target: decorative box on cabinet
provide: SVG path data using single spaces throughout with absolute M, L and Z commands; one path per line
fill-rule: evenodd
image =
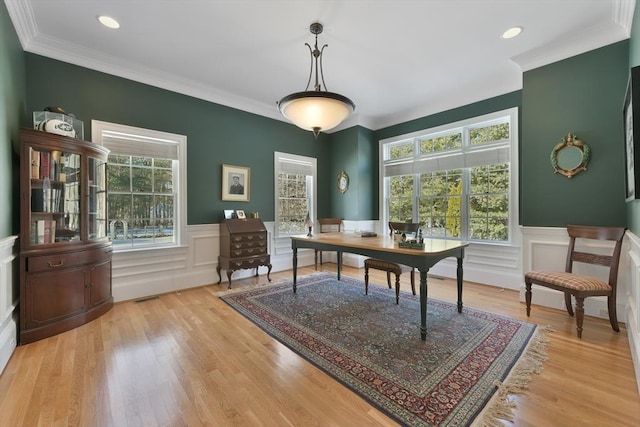
M 113 305 L 111 272 L 112 246 L 106 236 L 106 166 L 108 151 L 103 147 L 81 140 L 35 130 L 21 130 L 21 163 L 20 182 L 21 190 L 20 211 L 21 230 L 20 245 L 20 344 L 26 344 L 73 328 L 95 319 L 108 311 Z
M 260 218 L 248 218 L 246 219 L 224 219 L 220 225 L 220 254 L 218 260 L 217 272 L 219 276 L 219 283 L 221 283 L 222 278 L 220 273 L 222 268 L 227 271 L 228 284 L 228 288 L 231 288 L 231 277 L 234 271 L 244 269 L 256 268 L 256 276 L 258 276 L 258 266 L 264 266 L 268 267 L 267 279 L 271 282 L 270 273 L 272 268 L 267 244 L 268 240 L 266 228 Z

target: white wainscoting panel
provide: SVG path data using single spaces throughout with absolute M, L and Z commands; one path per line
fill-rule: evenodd
M 640 241 L 639 237 L 627 230 L 627 235 L 629 242 L 629 248 L 626 265 L 627 291 L 625 296 L 627 301 L 624 314 L 621 320 L 625 322 L 635 370 L 636 381 L 640 392 Z
M 15 349 L 17 344 L 17 336 L 19 317 L 18 309 L 19 297 L 19 284 L 18 273 L 19 269 L 17 253 L 18 253 L 17 236 L 11 236 L 0 240 L 0 372 L 1 374 Z
M 226 272 L 222 269 L 220 278 L 217 272 L 220 238 L 219 224 L 187 225 L 186 245 L 182 247 L 141 251 L 115 252 L 113 258 L 113 293 L 115 301 L 131 300 L 178 290 L 217 283 L 220 279 L 224 283 L 228 282 Z M 292 269 L 292 256 L 290 238 L 274 239 L 274 222 L 265 222 L 268 238 L 268 250 L 271 255 L 272 272 Z M 298 266 L 311 265 L 314 261 L 314 252 L 310 250 L 301 250 L 298 255 Z M 240 270 L 233 273 L 232 280 L 249 277 L 255 274 L 255 270 Z M 258 271 L 261 279 L 266 279 L 267 267 L 260 267 Z

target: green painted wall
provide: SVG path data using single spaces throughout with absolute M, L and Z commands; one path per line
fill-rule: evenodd
M 330 136 L 322 134 L 316 140 L 312 134 L 286 123 L 106 74 L 32 54 L 26 54 L 27 94 L 27 111 L 37 111 L 51 105 L 57 105 L 76 115 L 85 124 L 85 139 L 91 139 L 90 123 L 93 119 L 187 135 L 188 224 L 218 223 L 224 209 L 242 209 L 248 212 L 258 211 L 265 221 L 274 221 L 274 151 L 317 157 L 319 182 L 327 182 L 333 179 L 333 173 L 329 174 L 325 171 L 331 160 Z M 221 168 L 223 163 L 251 168 L 250 202 L 221 202 Z M 330 187 L 318 185 L 319 216 L 330 216 Z
M 9 16 L 4 1 L 0 5 L 0 150 L 0 239 L 17 234 L 19 229 L 18 203 L 19 169 L 19 158 L 17 152 L 19 145 L 18 139 L 19 127 L 26 117 L 25 68 L 24 54 Z
M 628 73 L 628 42 L 624 41 L 523 73 L 523 81 L 521 143 L 520 147 L 521 209 L 522 226 L 564 226 L 569 223 L 611 226 L 626 226 L 624 167 L 624 145 L 622 121 L 622 107 Z M 554 174 L 550 162 L 550 154 L 554 146 L 570 132 L 578 136 L 591 147 L 591 159 L 587 170 L 569 179 L 559 174 Z
M 351 128 L 337 132 L 331 135 L 331 141 L 332 151 L 330 169 L 331 179 L 329 183 L 331 190 L 331 208 L 332 216 L 339 217 L 349 220 L 366 220 L 377 217 L 378 181 L 378 161 L 377 142 L 374 138 L 373 132 L 360 126 L 356 126 Z M 337 189 L 337 181 L 338 175 L 343 169 L 350 178 L 348 191 L 343 194 Z
M 634 12 L 634 16 L 629 46 L 629 67 L 640 66 L 640 13 L 637 6 Z M 636 236 L 640 236 L 640 200 L 636 200 L 627 203 L 626 209 L 627 219 L 627 226 Z

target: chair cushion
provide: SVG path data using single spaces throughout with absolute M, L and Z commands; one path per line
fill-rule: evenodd
M 376 259 L 369 258 L 365 260 L 365 267 L 386 271 L 400 275 L 402 272 L 401 266 L 395 263 Z
M 525 274 L 525 280 L 528 278 L 532 280 L 546 282 L 551 284 L 569 289 L 583 291 L 595 291 L 600 290 L 607 291 L 611 289 L 610 285 L 607 283 L 592 277 L 579 275 L 565 272 L 541 271 L 530 271 Z

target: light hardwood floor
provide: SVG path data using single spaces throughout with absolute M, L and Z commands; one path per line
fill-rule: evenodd
M 18 348 L 0 377 L 0 426 L 202 426 L 388 426 L 396 424 L 365 401 L 266 334 L 215 296 L 226 283 L 171 293 L 142 302 L 121 302 L 101 318 L 68 332 Z M 544 363 L 542 374 L 532 376 L 528 395 L 513 397 L 518 406 L 513 426 L 640 426 L 640 402 L 625 327 L 618 334 L 612 331 L 607 320 L 586 317 L 582 341 L 576 338 L 574 320 L 562 311 L 533 306 L 530 321 L 553 328 L 547 347 L 549 360 Z M 463 303 L 467 306 L 526 320 L 524 304 L 519 302 L 517 292 L 465 282 Z M 455 302 L 455 286 L 453 280 L 429 278 L 429 296 Z M 233 281 L 234 288 L 267 284 L 266 276 L 262 273 L 259 277 Z M 346 266 L 342 274 L 362 279 L 364 271 Z M 272 274 L 273 282 L 291 278 L 291 270 Z M 372 272 L 371 282 L 384 285 L 386 280 L 382 272 Z M 402 274 L 402 289 L 409 291 L 408 274 Z M 323 264 L 323 271 L 335 271 L 335 264 Z M 299 275 L 313 272 L 313 266 L 299 269 Z

